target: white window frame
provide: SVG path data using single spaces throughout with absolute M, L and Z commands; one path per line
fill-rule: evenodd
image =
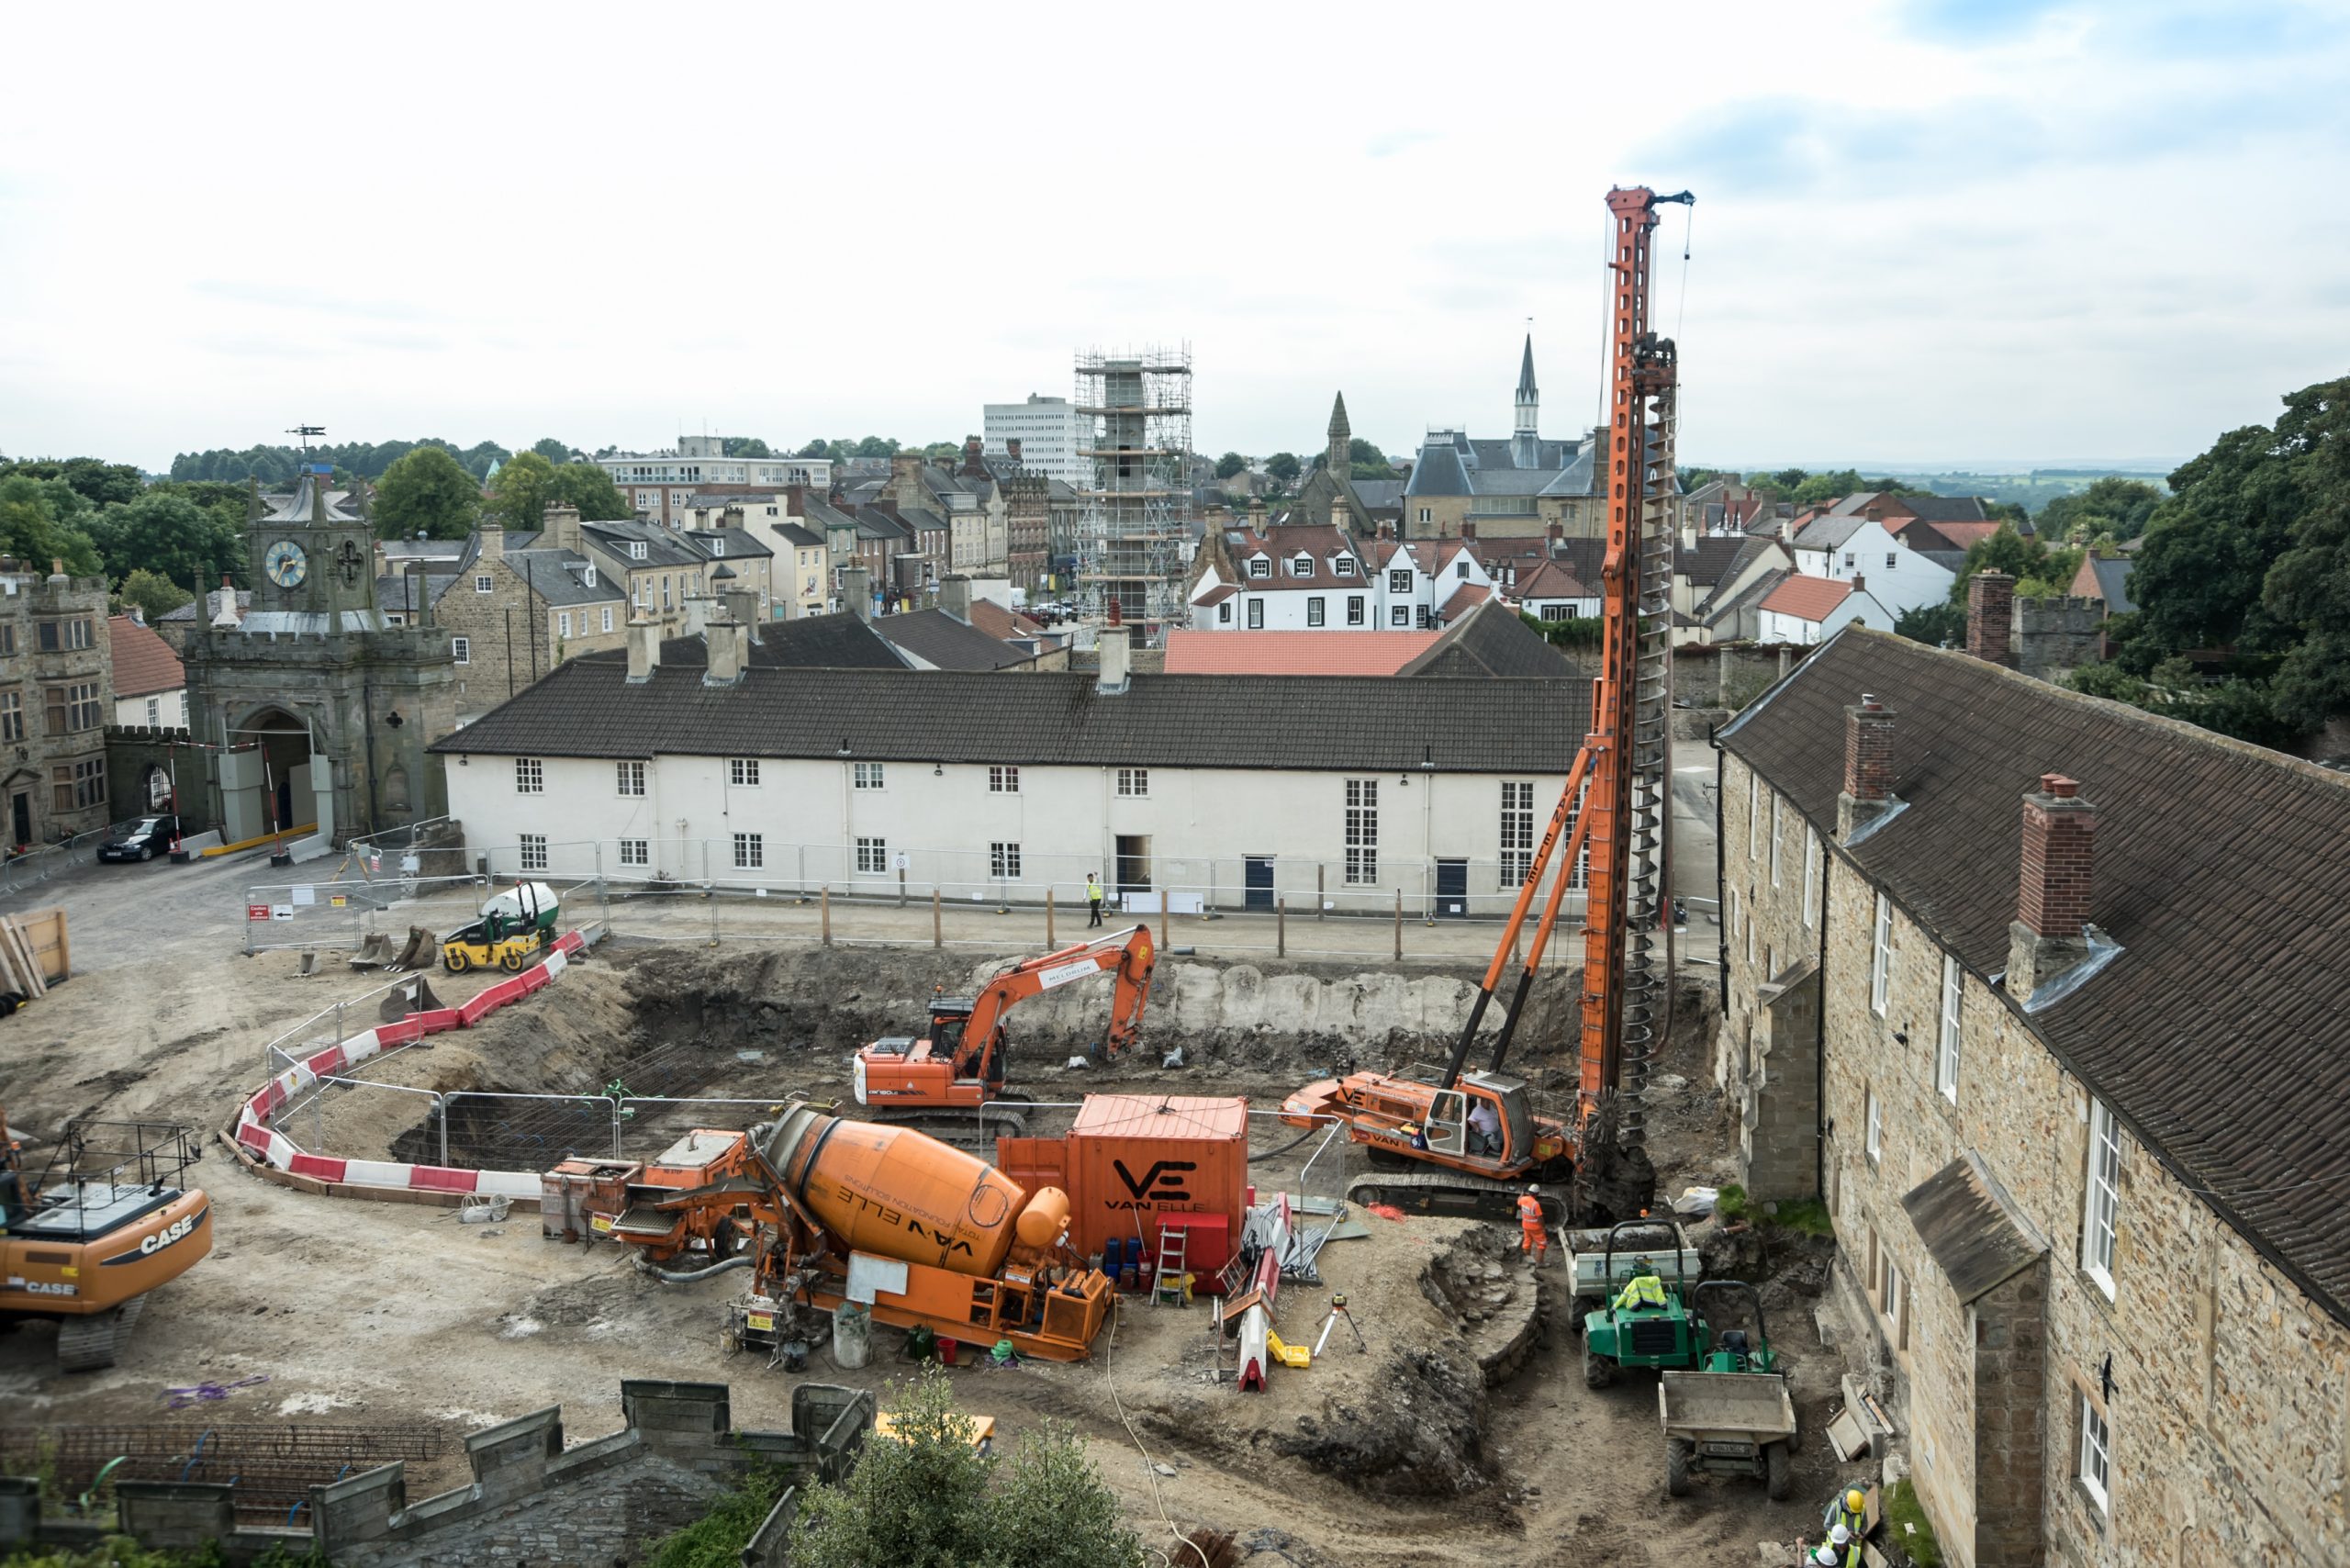
M 622 797 L 641 798 L 646 794 L 646 764 L 640 760 L 623 760 L 616 763 L 616 795 Z
M 1290 565 L 1292 577 L 1300 579 L 1308 578 L 1314 575 L 1312 556 L 1308 554 L 1302 553 L 1292 558 Z
M 644 868 L 650 866 L 648 839 L 618 839 L 619 865 L 623 868 Z
M 518 835 L 518 858 L 520 868 L 525 871 L 543 871 L 548 868 L 547 837 L 543 834 L 522 834 Z
M 858 836 L 855 843 L 856 872 L 861 875 L 887 875 L 889 868 L 889 855 L 886 838 L 876 836 Z
M 1360 626 L 1365 624 L 1365 595 L 1348 595 L 1347 600 L 1347 617 L 1346 623 L 1349 626 Z
M 861 762 L 853 763 L 853 788 L 857 790 L 882 790 L 886 784 L 885 765 L 880 762 Z
M 990 876 L 997 879 L 1018 879 L 1021 875 L 1021 845 L 1013 841 L 993 841 L 990 845 Z
M 1807 929 L 1815 925 L 1818 909 L 1818 879 L 1822 861 L 1822 850 L 1816 829 L 1807 821 L 1806 827 L 1806 854 L 1802 909 L 1802 924 Z
M 2082 1268 L 2109 1300 L 2114 1299 L 2116 1289 L 2113 1273 L 2118 1211 L 2121 1135 L 2117 1118 L 2103 1102 L 2091 1095 L 2088 1131 L 2081 1255 Z
M 516 793 L 520 794 L 544 794 L 543 761 L 535 757 L 516 757 L 515 762 Z
M 1890 960 L 1892 943 L 1891 906 L 1888 896 L 1881 891 L 1876 894 L 1873 927 L 1870 982 L 1870 1010 L 1880 1018 L 1886 1016 L 1889 997 Z
M 459 666 L 468 666 L 470 662 L 470 640 L 468 636 L 455 635 L 451 638 L 451 645 L 453 663 Z
M 1388 573 L 1388 590 L 1391 594 L 1401 595 L 1411 593 L 1413 574 L 1409 568 L 1392 568 Z
M 1883 1104 L 1881 1098 L 1872 1085 L 1864 1091 L 1864 1153 L 1873 1165 L 1880 1162 L 1882 1154 Z
M 1530 871 L 1534 837 L 1534 787 L 1531 781 L 1504 780 L 1500 783 L 1501 794 L 1498 836 L 1498 890 L 1512 891 L 1521 887 Z
M 733 834 L 733 868 L 740 870 L 764 869 L 764 840 L 763 834 L 738 832 Z
M 1343 878 L 1347 884 L 1360 886 L 1376 885 L 1378 878 L 1379 814 L 1377 779 L 1349 778 L 1345 781 L 1343 828 L 1344 848 Z
M 1261 599 L 1250 599 L 1247 603 L 1247 615 L 1246 623 L 1248 629 L 1263 629 L 1265 623 L 1264 602 Z
M 2076 1478 L 2102 1515 L 2110 1516 L 2110 1426 L 2104 1413 L 2098 1409 L 2085 1388 L 2078 1394 L 2081 1436 Z
M 1760 848 L 1759 830 L 1760 817 L 1760 786 L 1758 771 L 1750 770 L 1750 794 L 1747 830 L 1751 862 L 1759 857 Z
M 1955 955 L 1944 955 L 1936 1058 L 1936 1084 L 1940 1092 L 1953 1104 L 1957 1103 L 1963 1009 L 1963 971 Z
M 1326 623 L 1326 600 L 1323 595 L 1308 596 L 1306 602 L 1306 623 L 1309 628 L 1322 628 Z
M 558 611 L 558 638 L 568 640 L 572 635 L 573 616 L 570 611 Z
M 1271 577 L 1270 560 L 1265 556 L 1259 555 L 1251 557 L 1248 562 L 1248 574 L 1251 579 L 1266 579 Z
M 1390 607 L 1390 625 L 1393 628 L 1408 629 L 1410 624 L 1410 611 L 1408 606 L 1398 604 Z
M 1116 793 L 1121 798 L 1147 798 L 1149 791 L 1149 769 L 1142 767 L 1122 767 L 1117 770 Z
M 1019 766 L 1014 765 L 990 765 L 989 768 L 988 792 L 1001 794 L 1021 794 Z
M 1782 798 L 1775 790 L 1771 798 L 1769 866 L 1770 885 L 1775 890 L 1781 887 L 1781 809 Z
M 492 574 L 476 574 L 474 579 L 475 591 L 481 595 L 490 595 L 494 590 L 494 579 Z
M 1353 557 L 1341 554 L 1334 558 L 1334 569 L 1337 576 L 1343 577 L 1351 577 L 1355 575 Z
M 605 633 L 610 633 L 614 628 L 614 613 L 611 607 L 606 606 L 601 609 L 600 631 Z

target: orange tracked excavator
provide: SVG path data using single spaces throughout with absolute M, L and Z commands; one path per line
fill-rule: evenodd
M 185 1271 L 211 1250 L 207 1194 L 181 1185 L 186 1167 L 200 1159 L 200 1144 L 192 1129 L 175 1125 L 136 1122 L 73 1122 L 38 1178 L 28 1171 L 17 1137 L 6 1130 L 5 1108 L 0 1108 L 0 1322 L 52 1318 L 58 1325 L 58 1364 L 68 1372 L 112 1366 L 151 1291 Z
M 1667 738 L 1677 367 L 1675 345 L 1650 330 L 1651 240 L 1660 205 L 1695 200 L 1637 187 L 1609 192 L 1611 365 L 1601 675 L 1594 681 L 1590 725 L 1447 1067 L 1425 1073 L 1356 1072 L 1310 1084 L 1284 1101 L 1286 1118 L 1340 1117 L 1375 1168 L 1349 1189 L 1356 1201 L 1506 1216 L 1527 1184 L 1536 1184 L 1551 1220 L 1625 1217 L 1645 1210 L 1654 1188 L 1636 1094 L 1665 1027 L 1672 963 L 1667 850 L 1670 775 Z M 1578 1083 L 1572 1108 L 1556 1118 L 1539 1114 L 1526 1081 L 1501 1071 L 1579 858 L 1588 854 Z M 1485 1071 L 1462 1070 L 1547 870 L 1553 879 Z
M 855 1060 L 854 1098 L 879 1121 L 921 1121 L 934 1137 L 950 1131 L 986 1137 L 1023 1135 L 1025 1124 L 1016 1113 L 990 1111 L 983 1130 L 971 1115 L 942 1116 L 941 1113 L 970 1112 L 1005 1099 L 1007 1044 L 1004 1019 L 1013 1005 L 1047 991 L 1104 972 L 1117 980 L 1110 1021 L 1100 1051 L 1114 1061 L 1137 1037 L 1148 997 L 1156 953 L 1147 926 L 1138 925 L 1021 962 L 990 980 L 974 997 L 934 998 L 925 1037 L 889 1036 L 867 1045 Z

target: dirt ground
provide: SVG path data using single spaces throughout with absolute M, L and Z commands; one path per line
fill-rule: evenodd
M 1840 1369 L 1813 1341 L 1800 1294 L 1779 1291 L 1773 1322 L 1791 1354 L 1806 1432 L 1795 1499 L 1770 1505 L 1757 1484 L 1702 1480 L 1694 1497 L 1666 1501 L 1652 1381 L 1634 1375 L 1597 1394 L 1583 1387 L 1560 1290 L 1540 1291 L 1543 1328 L 1514 1374 L 1484 1388 L 1473 1357 L 1483 1326 L 1426 1282 L 1432 1265 L 1513 1304 L 1530 1299 L 1534 1277 L 1471 1222 L 1412 1216 L 1326 1248 L 1322 1286 L 1286 1285 L 1277 1316 L 1284 1336 L 1310 1345 L 1334 1291 L 1346 1292 L 1368 1352 L 1340 1326 L 1315 1367 L 1277 1370 L 1267 1393 L 1243 1394 L 1216 1381 L 1208 1310 L 1128 1306 L 1091 1362 L 954 1372 L 966 1408 L 996 1416 L 1009 1437 L 1048 1418 L 1074 1424 L 1145 1538 L 1169 1541 L 1166 1521 L 1234 1530 L 1261 1567 L 1752 1562 L 1756 1542 L 1802 1533 L 1837 1478 L 1820 1436 Z M 441 1209 L 314 1198 L 245 1175 L 217 1148 L 199 1171 L 214 1199 L 218 1242 L 210 1260 L 154 1295 L 122 1365 L 68 1379 L 56 1374 L 45 1327 L 0 1335 L 0 1400 L 14 1419 L 57 1424 L 161 1419 L 164 1387 L 264 1376 L 205 1411 L 216 1419 L 440 1423 L 453 1437 L 524 1411 L 561 1404 L 570 1441 L 615 1429 L 623 1377 L 725 1380 L 742 1427 L 785 1425 L 792 1379 L 722 1350 L 722 1306 L 740 1280 L 666 1286 L 638 1276 L 617 1250 L 543 1241 L 535 1215 L 467 1227 Z M 972 957 L 920 952 L 630 949 L 617 943 L 546 991 L 475 1031 L 386 1059 L 376 1077 L 418 1087 L 596 1091 L 616 1070 L 656 1056 L 713 1094 L 845 1094 L 847 1054 L 872 1035 L 914 1029 L 933 985 L 968 985 Z M 375 981 L 341 972 L 299 980 L 292 955 L 235 956 L 234 875 L 205 868 L 141 888 L 144 867 L 60 894 L 73 922 L 77 978 L 1 1028 L 0 1091 L 17 1127 L 48 1135 L 72 1114 L 166 1115 L 219 1128 L 259 1075 L 262 1041 Z M 1163 1027 L 1121 1065 L 1075 1074 L 1058 1064 L 1085 1041 L 1068 1017 L 1020 1014 L 1024 1085 L 1041 1101 L 1148 1081 L 1184 1093 L 1244 1093 L 1261 1105 L 1349 1056 L 1367 1066 L 1437 1050 L 1438 1032 L 1393 1029 L 1381 1038 L 1233 1029 L 1186 1037 L 1187 1067 L 1162 1070 Z M 1705 1081 L 1705 993 L 1688 987 L 1649 1122 L 1663 1193 L 1728 1173 L 1727 1125 Z M 1515 1069 L 1564 1089 L 1569 1058 L 1549 1048 L 1573 995 L 1571 974 L 1543 985 Z M 414 1134 L 420 1112 L 361 1106 L 330 1101 L 336 1153 Z M 842 1374 L 820 1354 L 811 1375 L 877 1387 L 905 1372 L 885 1333 L 872 1368 Z M 1294 1186 L 1312 1143 L 1252 1167 L 1259 1187 Z M 461 1455 L 411 1479 L 411 1497 L 460 1477 Z M 1253 1138 L 1267 1152 L 1296 1135 L 1268 1121 Z M 1799 1282 L 1818 1273 L 1815 1259 L 1773 1259 Z M 1328 1192 L 1324 1175 L 1343 1153 L 1324 1154 L 1304 1184 Z M 1339 978 L 1353 972 L 1293 964 L 1261 968 Z M 1058 1132 L 1066 1114 L 1042 1110 L 1031 1131 Z

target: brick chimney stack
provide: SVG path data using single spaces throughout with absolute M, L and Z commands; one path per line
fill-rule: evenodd
M 2010 949 L 2005 988 L 2021 1002 L 2087 957 L 2087 929 L 2093 899 L 2093 850 L 2097 822 L 2095 806 L 2080 796 L 2076 780 L 2052 772 L 2042 777 L 2037 790 L 2023 796 L 2020 868 L 2017 917 L 2010 926 Z
M 2011 664 L 2010 637 L 2015 581 L 2010 576 L 1996 571 L 1983 571 L 1969 579 L 1968 591 L 1965 651 L 1970 656 L 2000 665 Z
M 1896 714 L 1872 694 L 1863 694 L 1859 704 L 1846 708 L 1845 762 L 1842 789 L 1838 798 L 1838 841 L 1849 844 L 1857 833 L 1885 815 L 1893 804 L 1893 745 Z

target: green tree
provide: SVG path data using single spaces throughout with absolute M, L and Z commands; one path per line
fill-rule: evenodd
M 1790 467 L 1771 474 L 1768 477 L 1773 485 L 1783 492 L 1796 491 L 1807 482 L 1811 476 L 1804 469 L 1797 467 Z
M 470 448 L 455 454 L 464 467 L 478 481 L 486 480 L 490 465 L 494 462 L 504 464 L 511 461 L 515 454 L 493 442 L 482 442 Z
M 804 443 L 795 454 L 804 458 L 816 458 L 831 456 L 835 444 L 818 438 Z
M 242 576 L 247 550 L 241 514 L 202 506 L 177 488 L 157 487 L 129 503 L 106 507 L 89 521 L 90 537 L 109 575 L 127 580 L 136 567 L 144 567 L 194 592 L 217 584 L 224 572 L 234 577 Z
M 1382 450 L 1365 438 L 1351 438 L 1349 443 L 1349 477 L 1354 479 L 1392 480 L 1396 477 L 1394 469 Z
M 2055 497 L 2043 506 L 2035 520 L 2035 529 L 2045 537 L 2081 544 L 2105 539 L 2116 543 L 2138 537 L 2143 532 L 2164 496 L 2157 487 L 2139 480 L 2109 475 L 2097 480 L 2081 492 Z
M 1285 485 L 1295 485 L 1304 466 L 1295 454 L 1288 452 L 1279 452 L 1266 458 L 1263 466 L 1267 475 Z
M 1916 606 L 1897 616 L 1894 630 L 1898 635 L 1933 646 L 1960 647 L 1964 642 L 1966 615 L 1964 607 L 1945 601 L 1942 604 Z
M 2290 526 L 2288 546 L 2274 560 L 2264 578 L 2261 610 L 2298 636 L 2277 668 L 2272 690 L 2277 718 L 2297 729 L 2316 729 L 2335 713 L 2350 711 L 2350 377 L 2304 391 L 2293 437 L 2297 482 L 2305 508 Z
M 631 520 L 636 515 L 632 507 L 622 496 L 606 469 L 598 465 L 573 463 L 555 467 L 549 480 L 545 499 L 549 502 L 560 501 L 578 509 L 583 521 Z
M 379 536 L 387 539 L 423 537 L 450 540 L 465 538 L 477 523 L 481 511 L 479 487 L 453 455 L 437 446 L 419 446 L 392 464 L 378 482 L 373 519 Z
M 192 601 L 196 596 L 186 588 L 156 572 L 142 566 L 130 571 L 120 584 L 119 596 L 126 607 L 136 606 L 151 623 L 169 611 Z
M 1215 476 L 1220 480 L 1230 479 L 1246 470 L 1248 465 L 1247 458 L 1237 452 L 1228 451 L 1217 460 L 1214 469 Z
M 722 440 L 722 449 L 726 456 L 757 459 L 773 457 L 774 454 L 767 442 L 758 438 L 729 437 Z
M 2021 536 L 2010 521 L 1970 546 L 1952 588 L 1949 603 L 1963 608 L 1967 603 L 1969 579 L 1980 571 L 1999 570 L 2017 580 L 2016 594 L 2025 598 L 2055 597 L 2067 591 L 2084 554 L 2077 548 L 2051 548 L 2041 536 Z
M 851 455 L 865 458 L 888 457 L 895 454 L 900 449 L 900 443 L 893 438 L 870 435 L 856 442 Z
M 554 438 L 543 438 L 532 443 L 530 450 L 547 459 L 551 464 L 561 465 L 571 461 L 574 449 L 568 443 Z
M 0 479 L 0 552 L 17 556 L 34 570 L 45 572 L 51 561 L 62 561 L 70 576 L 98 576 L 103 563 L 89 536 L 72 522 L 61 521 L 59 505 L 49 486 L 62 487 L 59 481 L 42 482 L 21 473 Z
M 946 1376 L 931 1368 L 915 1382 L 893 1388 L 894 1440 L 868 1442 L 844 1485 L 811 1484 L 803 1494 L 793 1556 L 831 1568 L 1141 1568 L 1147 1556 L 1140 1539 L 1119 1522 L 1116 1500 L 1083 1452 L 1082 1441 L 1072 1429 L 1054 1421 L 1022 1439 L 1008 1458 L 979 1454 L 971 1447 Z
M 555 466 L 536 452 L 523 452 L 505 461 L 491 482 L 484 515 L 511 531 L 535 531 L 542 527 L 544 507 L 553 497 Z

